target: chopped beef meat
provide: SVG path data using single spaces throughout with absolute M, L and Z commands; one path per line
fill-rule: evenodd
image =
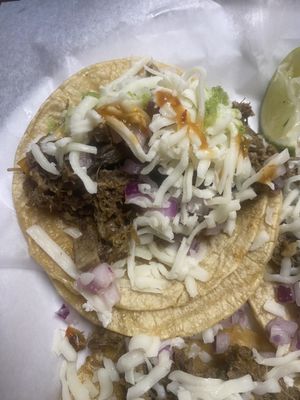
M 245 101 L 238 102 L 234 101 L 232 104 L 232 107 L 237 109 L 241 112 L 242 118 L 244 125 L 248 125 L 248 118 L 255 115 L 253 111 L 249 102 L 245 102 Z
M 37 163 L 33 157 L 31 152 L 26 154 L 26 160 L 29 167 L 29 173 L 24 182 L 24 190 L 30 205 L 36 207 L 52 212 L 63 214 L 65 213 L 70 216 L 83 217 L 92 215 L 93 211 L 93 206 L 90 194 L 86 192 L 81 181 L 73 172 L 67 162 L 65 163 L 60 176 L 55 176 L 42 169 Z
M 272 259 L 272 266 L 275 272 L 279 272 L 281 265 L 281 261 L 283 257 L 288 257 L 292 258 L 292 263 L 295 265 L 299 265 L 300 261 L 300 253 L 297 244 L 297 240 L 293 235 L 288 233 L 280 234 L 278 238 L 277 244 L 273 252 Z
M 256 172 L 260 170 L 267 159 L 273 155 L 277 153 L 277 149 L 273 145 L 265 143 L 263 137 L 259 134 L 257 134 L 247 126 L 245 134 L 248 140 L 248 155 L 250 159 L 252 165 Z
M 66 338 L 67 336 L 69 342 L 75 350 L 77 352 L 78 352 L 86 347 L 87 342 L 83 332 L 82 332 L 71 326 L 68 326 L 67 330 L 66 331 Z
M 129 181 L 129 176 L 124 172 L 116 170 L 113 171 L 101 170 L 99 175 L 98 186 L 98 191 L 94 198 L 95 214 L 94 214 L 97 225 L 99 240 L 99 254 L 101 262 L 107 262 L 111 263 L 121 259 L 128 255 L 128 244 L 131 237 L 133 213 L 131 207 L 124 205 L 124 190 Z
M 120 356 L 126 352 L 126 337 L 122 335 L 112 332 L 101 327 L 94 331 L 88 339 L 88 348 L 94 353 L 101 352 L 105 356 L 109 356 L 116 363 Z
M 173 356 L 174 364 L 172 369 L 176 370 L 180 370 L 196 376 L 200 376 L 206 378 L 213 378 L 226 379 L 225 372 L 211 364 L 205 363 L 198 357 L 190 358 L 187 353 L 186 348 L 182 349 L 174 348 L 173 351 Z
M 268 371 L 266 366 L 260 365 L 253 360 L 252 351 L 247 347 L 234 345 L 229 347 L 228 351 L 217 357 L 220 368 L 226 372 L 227 379 L 232 379 L 241 377 L 249 373 L 253 379 L 253 380 L 260 381 L 264 379 L 267 371 Z
M 128 252 L 128 245 L 132 232 L 133 211 L 124 202 L 124 190 L 129 180 L 129 176 L 124 172 L 120 172 L 120 167 L 128 155 L 128 148 L 122 143 L 114 143 L 112 133 L 109 127 L 103 126 L 94 130 L 90 135 L 90 145 L 97 146 L 97 155 L 87 155 L 86 159 L 88 174 L 91 179 L 98 182 L 98 193 L 94 195 L 89 194 L 84 187 L 83 183 L 72 170 L 66 156 L 60 176 L 55 176 L 42 169 L 35 160 L 31 152 L 27 153 L 25 161 L 28 168 L 24 169 L 29 171 L 24 182 L 24 188 L 28 201 L 31 206 L 40 208 L 52 213 L 57 213 L 65 220 L 76 224 L 85 234 L 74 243 L 76 263 L 79 269 L 86 269 L 96 265 L 100 262 L 107 262 L 111 263 L 127 256 Z M 53 157 L 47 156 L 50 161 L 55 161 Z
M 174 364 L 172 368 L 174 371 L 178 369 L 193 375 L 208 378 L 214 378 L 226 380 L 238 378 L 248 374 L 250 374 L 254 381 L 262 381 L 270 368 L 262 365 L 257 364 L 253 358 L 251 349 L 250 348 L 243 346 L 234 345 L 229 347 L 228 351 L 220 355 L 216 355 L 214 362 L 206 364 L 200 361 L 198 357 L 192 359 L 188 357 L 184 349 L 181 350 L 174 348 Z M 282 389 L 281 393 L 271 394 L 266 394 L 262 396 L 254 395 L 254 400 L 273 400 L 294 399 L 300 400 L 300 391 L 295 387 L 287 388 L 282 379 L 280 381 Z
M 100 259 L 98 253 L 98 235 L 96 226 L 93 224 L 88 224 L 82 231 L 82 235 L 78 238 L 73 241 L 74 256 L 75 260 L 76 267 L 80 270 L 87 270 L 96 266 L 100 263 Z

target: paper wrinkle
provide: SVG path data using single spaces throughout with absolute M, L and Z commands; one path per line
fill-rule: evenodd
M 16 147 L 28 124 L 48 95 L 72 74 L 87 65 L 105 60 L 131 56 L 147 56 L 186 68 L 200 64 L 208 71 L 208 85 L 222 85 L 229 93 L 232 100 L 248 100 L 257 114 L 265 89 L 280 60 L 299 44 L 300 3 L 293 1 L 266 1 L 254 0 L 250 2 L 195 0 L 173 2 L 166 0 L 143 2 L 135 1 L 135 11 L 124 9 L 124 2 L 84 2 L 72 1 L 72 6 L 64 11 L 57 0 L 43 3 L 33 0 L 29 2 L 4 3 L 1 7 L 14 9 L 14 24 L 16 32 L 25 24 L 22 12 L 33 17 L 26 26 L 26 42 L 24 46 L 24 66 L 20 60 L 20 52 L 14 52 L 14 41 L 18 40 L 18 36 L 13 36 L 11 44 L 16 79 L 32 79 L 25 87 L 32 87 L 26 97 L 17 90 L 10 104 L 15 105 L 0 128 L 1 141 L 0 152 L 0 244 L 1 270 L 0 291 L 4 300 L 0 304 L 1 325 L 0 340 L 2 363 L 14 372 L 11 380 L 7 371 L 0 374 L 1 400 L 35 398 L 35 392 L 30 396 L 25 387 L 34 388 L 33 381 L 38 376 L 39 382 L 35 382 L 39 389 L 44 388 L 43 399 L 51 399 L 58 387 L 58 366 L 50 354 L 53 331 L 59 324 L 52 319 L 54 313 L 60 306 L 62 301 L 39 268 L 28 255 L 26 242 L 18 227 L 11 196 L 12 174 L 5 171 L 12 166 Z M 15 347 L 20 348 L 22 339 L 29 340 L 26 344 L 28 351 L 23 355 L 14 351 Z M 25 375 L 27 382 L 22 380 L 13 385 L 29 364 L 31 373 Z M 21 325 L 25 336 L 19 335 L 9 339 Z M 257 130 L 257 118 L 251 118 L 250 125 Z M 104 18 L 95 3 L 104 8 L 103 16 L 110 14 L 111 18 Z M 66 18 L 66 25 L 61 24 L 61 14 Z M 33 338 L 38 342 L 40 347 L 35 347 Z M 36 19 L 41 28 L 36 28 Z M 19 99 L 26 99 L 19 105 Z M 11 314 L 12 304 L 15 310 Z M 10 326 L 9 330 L 1 326 Z

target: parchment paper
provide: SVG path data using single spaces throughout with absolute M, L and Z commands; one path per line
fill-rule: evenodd
M 45 99 L 64 79 L 84 66 L 103 60 L 133 55 L 151 55 L 156 59 L 179 65 L 184 68 L 201 65 L 208 70 L 208 84 L 221 84 L 235 100 L 248 99 L 257 111 L 267 84 L 280 60 L 295 47 L 300 46 L 300 3 L 296 1 L 175 1 L 63 1 L 43 1 L 33 0 L 0 4 L 0 52 L 1 64 L 0 117 L 0 270 L 0 396 L 1 400 L 56 399 L 59 395 L 58 361 L 51 351 L 54 329 L 64 325 L 53 315 L 62 303 L 43 273 L 28 256 L 25 242 L 18 228 L 11 198 L 11 175 L 5 170 L 13 165 L 14 153 L 18 142 L 31 118 Z M 258 120 L 254 119 L 250 124 L 256 129 Z

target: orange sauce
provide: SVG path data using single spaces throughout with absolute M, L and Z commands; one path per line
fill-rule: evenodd
M 148 114 L 142 109 L 138 107 L 134 107 L 132 110 L 128 111 L 123 108 L 120 104 L 111 104 L 101 107 L 96 110 L 104 119 L 108 116 L 113 116 L 122 122 L 129 128 L 133 126 L 139 128 L 144 135 L 148 135 L 149 131 L 150 118 Z
M 156 102 L 159 107 L 161 107 L 168 102 L 172 107 L 176 114 L 176 122 L 178 129 L 179 129 L 186 125 L 188 126 L 188 132 L 192 131 L 200 138 L 201 142 L 200 149 L 208 149 L 208 145 L 207 140 L 203 131 L 203 125 L 201 121 L 196 122 L 192 122 L 188 113 L 186 109 L 182 105 L 177 97 L 168 92 L 162 91 L 158 91 L 156 94 Z
M 236 141 L 241 153 L 244 158 L 248 155 L 248 141 L 246 137 L 243 134 L 239 133 L 236 137 Z
M 254 331 L 250 329 L 244 329 L 237 325 L 231 327 L 223 330 L 223 332 L 228 333 L 230 337 L 230 342 L 233 346 L 233 344 L 237 344 L 241 346 L 245 346 L 249 348 L 255 348 L 259 351 L 274 351 L 273 347 L 268 340 L 264 332 L 260 328 L 259 331 Z
M 275 165 L 270 165 L 265 167 L 264 166 L 264 170 L 260 179 L 259 180 L 260 183 L 267 183 L 275 179 L 277 171 L 277 166 Z

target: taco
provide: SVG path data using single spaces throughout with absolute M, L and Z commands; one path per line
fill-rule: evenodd
M 83 69 L 61 85 L 44 103 L 27 129 L 16 152 L 16 167 L 21 170 L 14 175 L 13 189 L 14 201 L 20 225 L 28 241 L 30 254 L 45 269 L 58 291 L 91 320 L 123 334 L 132 334 L 141 328 L 144 316 L 146 330 L 148 315 L 154 322 L 152 332 L 165 320 L 166 328 L 162 336 L 171 336 L 175 318 L 195 317 L 205 311 L 211 318 L 202 317 L 202 324 L 187 323 L 188 329 L 178 324 L 180 333 L 187 334 L 207 328 L 224 316 L 231 314 L 247 300 L 261 281 L 265 264 L 271 256 L 276 240 L 281 197 L 275 182 L 285 173 L 284 163 L 290 158 L 287 149 L 279 153 L 250 130 L 247 123 L 251 110 L 247 104 L 231 103 L 222 87 L 205 88 L 205 71 L 198 67 L 186 72 L 146 59 L 135 60 L 127 59 L 106 62 Z M 273 209 L 272 223 L 264 228 L 263 223 L 268 207 Z M 214 301 L 215 297 L 227 300 L 218 308 Z

